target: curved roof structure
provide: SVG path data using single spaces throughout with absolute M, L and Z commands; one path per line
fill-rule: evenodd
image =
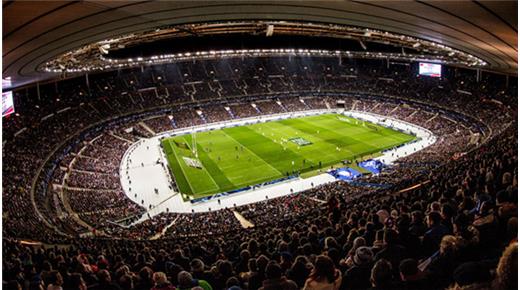
M 516 75 L 518 66 L 517 45 L 517 1 L 437 1 L 433 2 L 415 1 L 300 1 L 247 1 L 243 2 L 227 1 L 156 1 L 76 1 L 72 2 L 18 1 L 3 1 L 3 77 L 10 76 L 14 87 L 40 80 L 56 77 L 58 75 L 37 70 L 42 64 L 66 52 L 89 44 L 125 34 L 146 32 L 157 27 L 219 21 L 266 20 L 326 23 L 376 29 L 418 38 L 438 43 L 470 54 L 487 62 L 486 69 Z

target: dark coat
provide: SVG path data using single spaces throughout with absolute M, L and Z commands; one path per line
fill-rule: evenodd
M 297 285 L 294 281 L 286 279 L 287 278 L 283 277 L 279 279 L 274 279 L 264 280 L 263 282 L 263 286 L 258 289 L 265 290 L 298 290 L 298 286 Z
M 371 287 L 370 278 L 372 265 L 371 263 L 366 265 L 360 266 L 354 266 L 347 270 L 344 274 L 340 290 L 349 290 L 366 289 Z

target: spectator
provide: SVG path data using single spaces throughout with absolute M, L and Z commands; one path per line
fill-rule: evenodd
M 6 283 L 3 283 L 3 284 L 2 288 L 6 290 L 22 290 L 22 286 L 16 281 L 14 280 L 12 280 Z
M 338 290 L 341 285 L 342 277 L 340 271 L 336 269 L 333 262 L 329 257 L 321 255 L 317 257 L 314 267 L 305 283 L 304 288 L 306 290 L 319 289 L 323 289 Z
M 49 285 L 47 286 L 47 290 L 63 290 L 62 286 L 63 284 L 63 279 L 61 275 L 58 271 L 51 271 L 49 275 Z
M 211 284 L 213 277 L 211 273 L 211 272 L 206 270 L 204 262 L 200 259 L 196 258 L 197 259 L 193 259 L 190 263 L 191 272 L 193 276 L 195 279 L 204 280 L 210 283 Z
M 193 279 L 192 275 L 188 272 L 184 271 L 181 271 L 178 275 L 177 279 L 178 281 L 178 289 L 183 290 L 201 288 L 204 290 L 211 290 L 213 289 L 209 283 L 203 280 Z
M 406 250 L 403 246 L 398 243 L 398 236 L 397 232 L 391 229 L 386 229 L 384 233 L 384 243 L 385 245 L 383 249 L 378 252 L 375 256 L 375 260 L 384 259 L 388 261 L 392 264 L 392 267 L 396 267 L 398 269 L 400 261 L 407 257 Z M 394 270 L 396 275 L 398 270 Z
M 383 259 L 377 261 L 373 267 L 371 273 L 370 282 L 371 280 L 372 288 L 370 288 L 376 290 L 385 289 L 396 289 L 393 280 L 392 271 L 392 267 L 391 263 Z
M 499 290 L 514 289 L 518 288 L 518 278 L 517 274 L 518 268 L 518 243 L 513 243 L 505 249 L 499 262 L 496 271 L 496 277 L 493 283 L 493 289 Z
M 442 238 L 440 245 L 439 255 L 435 257 L 428 269 L 430 273 L 429 277 L 431 281 L 433 281 L 435 286 L 442 287 L 446 287 L 450 285 L 453 279 L 453 273 L 460 260 L 459 243 L 456 237 L 451 235 L 447 235 Z
M 275 262 L 270 262 L 267 266 L 265 272 L 266 278 L 263 282 L 261 287 L 258 289 L 263 290 L 294 290 L 298 289 L 297 284 L 293 281 L 288 279 L 282 275 L 282 270 L 279 264 Z
M 70 284 L 71 286 L 70 290 L 87 290 L 87 286 L 80 273 L 73 273 L 70 278 L 71 282 Z
M 444 236 L 449 234 L 449 229 L 441 223 L 442 218 L 440 213 L 436 211 L 433 211 L 428 214 L 427 218 L 428 230 L 425 232 L 422 245 L 423 249 L 423 255 L 428 256 L 438 250 L 439 246 L 441 240 Z
M 265 272 L 269 259 L 264 255 L 260 255 L 256 260 L 256 271 L 252 272 L 248 279 L 247 283 L 249 288 L 257 289 L 261 287 L 265 278 Z
M 366 289 L 371 286 L 370 281 L 371 271 L 373 264 L 373 254 L 372 250 L 368 247 L 359 247 L 356 251 L 353 259 L 353 266 L 348 269 L 344 274 L 341 289 L 344 290 L 353 290 Z
M 119 279 L 119 284 L 122 290 L 134 290 L 134 284 L 132 276 L 128 274 L 123 274 Z
M 138 274 L 138 278 L 135 287 L 136 290 L 147 290 L 153 287 L 154 286 L 152 278 L 153 272 L 150 267 L 144 266 L 146 267 L 141 268 Z
M 161 272 L 157 272 L 153 274 L 154 288 L 153 286 L 152 290 L 174 290 L 175 288 L 168 280 L 165 273 Z
M 492 280 L 491 272 L 497 261 L 487 260 L 477 261 L 467 262 L 460 265 L 455 269 L 453 275 L 454 285 L 461 287 L 465 287 L 470 285 L 477 284 L 481 285 L 486 284 L 489 286 L 489 281 Z
M 99 281 L 97 284 L 91 285 L 93 286 L 88 289 L 95 290 L 121 290 L 121 288 L 116 284 L 112 282 L 110 274 L 107 270 L 100 270 L 97 275 Z
M 400 276 L 402 283 L 400 287 L 404 290 L 408 290 L 421 289 L 425 290 L 432 289 L 431 285 L 428 280 L 426 280 L 425 276 L 418 268 L 418 262 L 414 259 L 406 259 L 401 262 L 399 268 Z
M 366 245 L 365 239 L 362 237 L 358 237 L 354 239 L 354 240 L 352 248 L 350 249 L 346 259 L 344 259 L 340 260 L 340 265 L 345 266 L 349 268 L 353 266 L 353 258 L 355 254 L 357 249 Z
M 291 280 L 295 281 L 298 286 L 298 288 L 303 288 L 308 277 L 311 271 L 309 265 L 310 264 L 308 260 L 305 256 L 298 256 L 291 267 L 287 272 L 287 278 Z

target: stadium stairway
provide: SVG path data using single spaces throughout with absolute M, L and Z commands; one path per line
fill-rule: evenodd
M 200 119 L 201 118 L 204 123 L 204 124 L 208 123 L 206 117 L 205 118 L 204 113 L 201 112 L 199 115 Z
M 173 221 L 162 229 L 161 232 L 158 233 L 151 237 L 150 236 L 150 240 L 156 240 L 162 237 L 167 231 L 167 230 L 175 224 L 179 217 L 178 215 Z
M 411 117 L 415 115 L 418 111 L 419 110 L 414 110 L 411 114 L 405 117 L 404 120 L 406 121 L 410 120 Z
M 235 116 L 234 113 L 233 113 L 231 108 L 228 109 L 230 110 L 226 110 L 233 120 L 234 118 L 235 120 Z
M 436 113 L 434 116 L 424 122 L 426 124 L 430 122 L 439 116 L 439 113 Z
M 235 217 L 239 222 L 242 227 L 247 229 L 248 228 L 254 227 L 255 225 L 245 218 L 239 213 L 237 211 L 233 210 L 233 213 Z
M 311 197 L 306 197 L 309 199 L 319 203 L 323 204 L 327 203 L 327 201 L 318 199 L 319 198 Z
M 276 103 L 281 107 L 284 112 L 288 112 L 288 111 L 287 109 L 279 99 L 277 99 Z
M 113 137 L 122 141 L 124 141 L 130 144 L 135 143 L 132 141 L 117 135 L 112 132 L 110 132 L 109 135 L 111 135 Z
M 377 103 L 369 110 L 372 112 L 376 109 L 382 104 L 378 102 L 379 103 Z
M 306 110 L 311 110 L 312 108 L 306 103 L 304 99 L 300 99 L 301 103 L 305 106 Z
M 326 108 L 330 110 L 331 108 L 331 107 L 328 101 L 326 99 L 325 102 Z
M 171 120 L 171 124 L 173 128 L 177 128 L 177 125 L 173 117 Z
M 91 232 L 95 229 L 93 227 L 81 219 L 76 212 L 73 211 L 71 206 L 70 205 L 68 196 L 62 190 L 59 194 L 59 197 L 62 201 L 65 210 L 68 214 L 76 223 L 85 228 L 89 231 L 87 232 Z M 104 231 L 100 230 L 99 233 L 103 235 L 105 235 Z
M 138 124 L 153 135 L 157 134 L 147 125 L 143 122 L 139 122 Z
M 253 107 L 256 111 L 257 112 L 260 114 L 262 114 L 261 110 L 256 106 L 253 106 Z

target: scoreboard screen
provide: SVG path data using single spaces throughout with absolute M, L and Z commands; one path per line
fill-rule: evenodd
M 419 63 L 419 74 L 422 75 L 433 77 L 441 77 L 441 66 L 440 64 L 426 63 L 421 63 L 423 62 Z
M 13 96 L 12 91 L 7 91 L 9 92 L 2 92 L 2 117 L 4 117 L 14 113 L 14 109 Z

